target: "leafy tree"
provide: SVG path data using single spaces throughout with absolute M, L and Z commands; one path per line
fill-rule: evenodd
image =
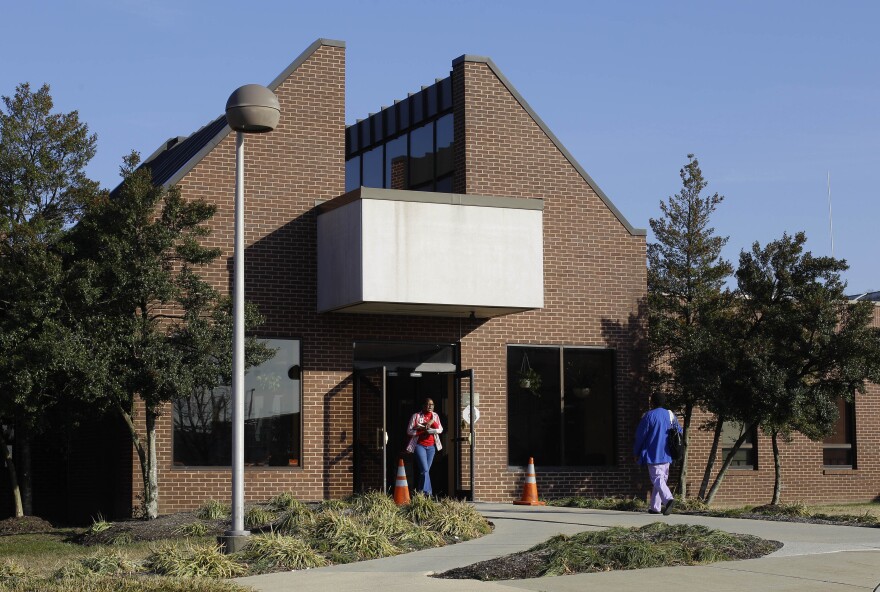
M 92 204 L 71 236 L 76 248 L 74 299 L 83 303 L 79 328 L 94 348 L 90 363 L 100 366 L 88 388 L 124 419 L 139 459 L 144 487 L 144 517 L 157 517 L 159 490 L 156 459 L 156 423 L 167 403 L 231 381 L 232 317 L 230 304 L 197 274 L 197 269 L 215 260 L 221 251 L 204 247 L 198 242 L 210 232 L 204 223 L 212 217 L 216 207 L 203 201 L 183 201 L 178 189 L 153 186 L 148 168 L 137 168 L 138 156 L 134 153 L 125 160 L 122 185 L 109 197 Z M 251 338 L 246 347 L 246 364 L 262 363 L 274 353 Z M 263 322 L 253 308 L 246 313 L 247 327 L 254 327 Z M 145 430 L 138 429 L 137 412 L 143 412 Z
M 730 299 L 723 285 L 732 272 L 732 266 L 720 256 L 728 238 L 716 236 L 710 218 L 724 198 L 720 194 L 702 195 L 707 183 L 694 155 L 688 154 L 689 161 L 681 170 L 682 189 L 660 205 L 662 218 L 649 220 L 656 241 L 648 245 L 649 336 L 652 382 L 660 390 L 665 391 L 671 406 L 684 412 L 684 451 L 681 474 L 681 493 L 685 496 L 688 470 L 688 446 L 692 416 L 695 408 L 704 406 L 718 389 L 717 372 L 720 333 L 714 330 L 719 318 L 729 309 Z
M 4 107 L 0 112 L 0 390 L 0 445 L 6 454 L 7 436 L 3 427 L 14 428 L 14 457 L 7 454 L 6 463 L 12 485 L 16 517 L 30 512 L 30 435 L 45 426 L 44 419 L 65 393 L 59 357 L 68 344 L 66 330 L 57 320 L 57 313 L 65 306 L 58 291 L 64 280 L 59 243 L 66 225 L 76 221 L 83 206 L 97 192 L 97 184 L 87 178 L 83 170 L 95 153 L 96 138 L 80 120 L 77 113 L 52 113 L 53 103 L 47 84 L 34 93 L 27 83 L 18 86 L 13 97 L 2 97 Z
M 779 503 L 782 481 L 778 440 L 797 432 L 817 441 L 829 435 L 837 418 L 837 400 L 851 401 L 856 394 L 864 392 L 866 380 L 877 381 L 880 376 L 880 329 L 870 327 L 874 306 L 869 302 L 850 303 L 845 296 L 845 285 L 839 274 L 848 268 L 845 261 L 804 252 L 805 234 L 800 232 L 792 236 L 786 234 L 762 248 L 755 242 L 750 252 L 741 252 L 737 278 L 738 311 L 745 329 L 742 338 L 738 388 L 749 404 L 742 417 L 751 425 L 759 425 L 771 438 L 774 456 L 775 478 L 772 503 Z M 710 495 L 710 501 L 720 484 L 717 480 Z

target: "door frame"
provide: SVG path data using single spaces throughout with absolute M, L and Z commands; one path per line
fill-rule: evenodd
M 377 432 L 376 449 L 381 457 L 382 492 L 388 492 L 387 475 L 387 445 L 388 441 L 387 424 L 387 367 L 383 365 L 369 368 L 355 369 L 352 374 L 354 385 L 354 477 L 353 488 L 355 492 L 364 491 L 363 474 L 364 463 L 361 457 L 362 429 L 362 404 L 361 381 L 363 376 L 371 372 L 379 372 L 381 377 L 380 397 L 381 401 L 381 408 L 380 417 L 381 425 Z

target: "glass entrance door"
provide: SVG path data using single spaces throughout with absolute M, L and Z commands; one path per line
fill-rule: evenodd
M 356 370 L 354 374 L 355 414 L 354 421 L 354 432 L 355 436 L 354 461 L 355 470 L 354 481 L 354 492 L 388 491 L 388 482 L 387 451 L 388 437 L 386 421 L 386 405 L 387 371 L 384 367 Z
M 475 434 L 474 423 L 480 417 L 474 391 L 474 371 L 470 369 L 454 373 L 456 421 L 452 427 L 454 436 L 450 438 L 453 449 L 451 453 L 454 458 L 454 480 L 455 496 L 460 499 L 475 500 L 474 476 L 475 458 Z

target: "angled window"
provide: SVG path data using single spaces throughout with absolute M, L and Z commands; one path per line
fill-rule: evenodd
M 745 440 L 734 456 L 729 469 L 753 470 L 757 470 L 758 466 L 757 459 L 756 430 L 753 428 L 747 435 Z M 728 421 L 723 423 L 721 439 L 721 454 L 720 461 L 723 462 L 727 457 L 736 442 L 742 434 L 743 424 L 739 422 Z
M 247 371 L 245 378 L 244 404 L 245 418 L 245 464 L 251 466 L 299 466 L 301 457 L 301 380 L 300 341 L 288 339 L 268 339 L 264 342 L 277 351 L 275 356 L 266 362 Z M 173 405 L 173 457 L 175 466 L 230 466 L 231 457 L 232 410 L 231 403 L 231 386 L 225 385 L 212 390 L 196 393 L 188 398 L 175 401 Z
M 855 402 L 848 402 L 843 399 L 837 400 L 838 416 L 833 433 L 823 441 L 823 466 L 838 468 L 855 468 Z

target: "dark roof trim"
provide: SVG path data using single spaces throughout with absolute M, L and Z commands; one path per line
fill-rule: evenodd
M 170 187 L 176 184 L 187 174 L 232 131 L 226 124 L 221 131 L 207 141 L 205 145 L 190 159 L 182 166 L 164 183 L 164 187 Z M 314 42 L 304 51 L 267 86 L 274 92 L 280 85 L 316 51 L 322 46 L 345 47 L 345 42 L 343 41 L 320 38 Z
M 491 59 L 487 57 L 470 55 L 465 54 L 451 62 L 453 67 L 463 62 L 482 63 L 486 64 L 531 117 L 582 177 L 630 233 L 637 236 L 646 236 L 646 230 L 633 227 L 607 196 L 537 114 Z

